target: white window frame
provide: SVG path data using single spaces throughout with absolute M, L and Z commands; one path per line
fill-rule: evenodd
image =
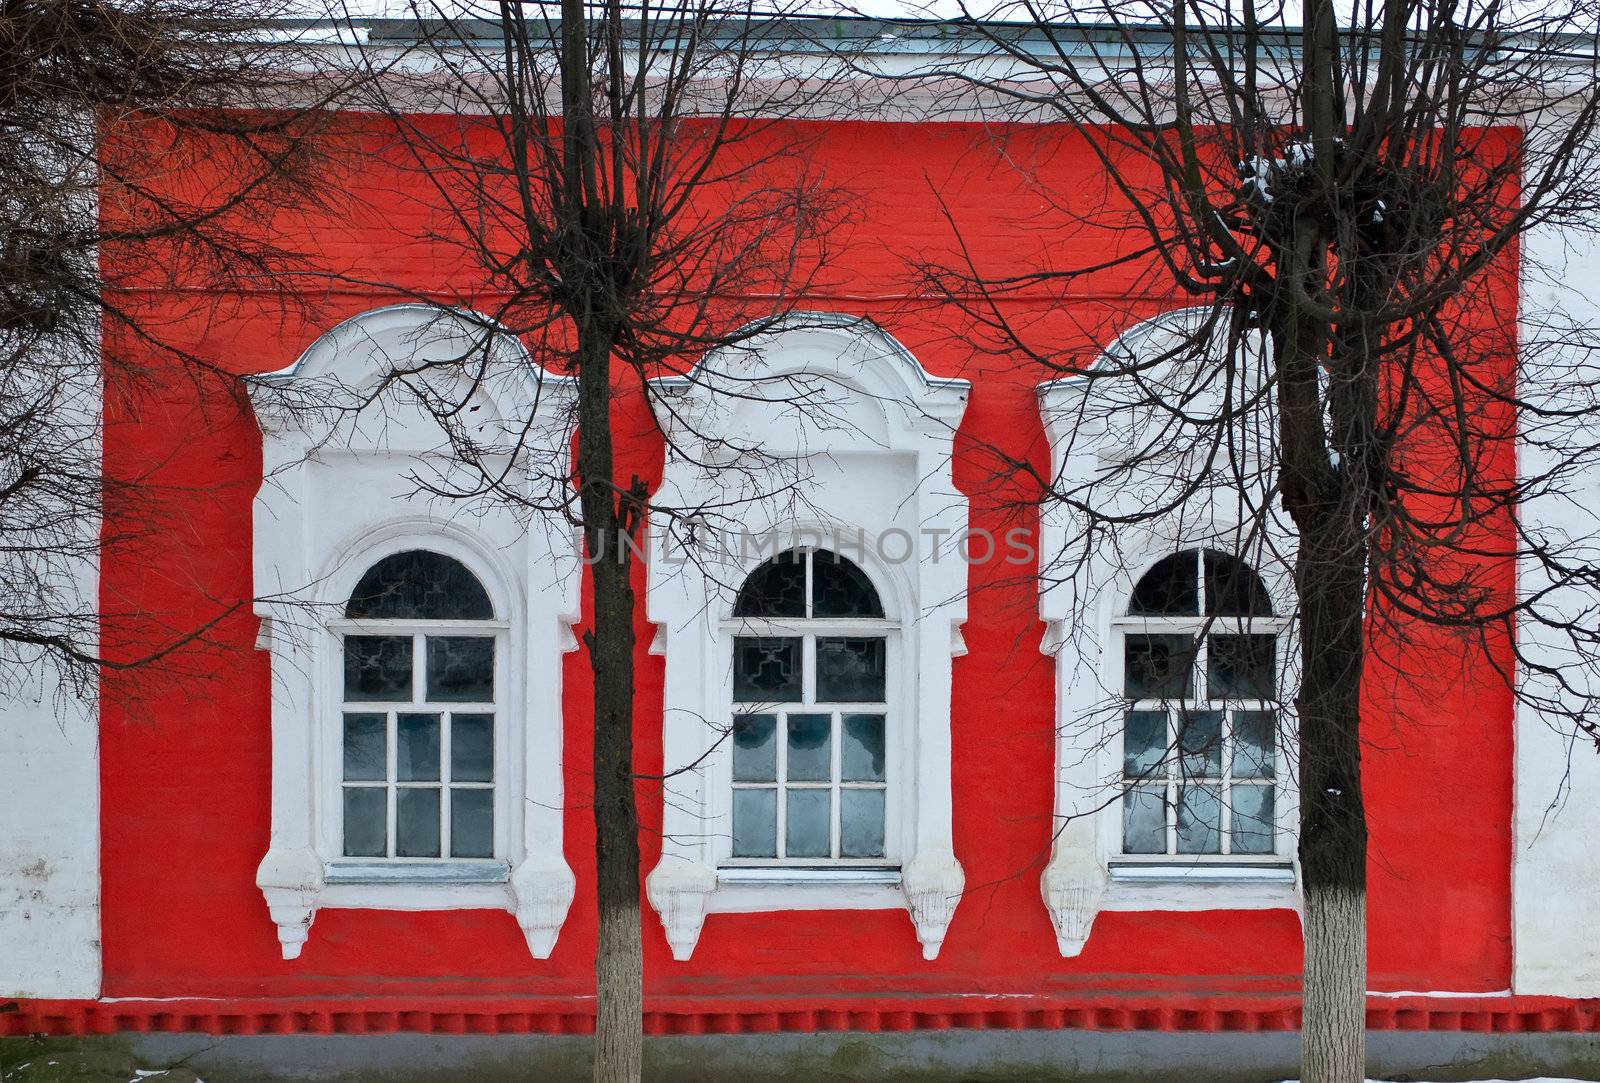
M 409 620 L 335 618 L 325 623 L 327 657 L 335 663 L 323 685 L 326 699 L 321 730 L 322 794 L 319 806 L 319 851 L 329 854 L 329 877 L 356 884 L 366 879 L 395 879 L 404 873 L 421 878 L 440 876 L 458 883 L 505 883 L 510 871 L 505 855 L 511 851 L 511 809 L 506 796 L 513 787 L 505 753 L 527 720 L 514 716 L 516 680 L 506 662 L 512 648 L 512 624 L 501 618 L 508 604 L 468 562 L 457 560 L 485 587 L 497 617 L 487 620 Z M 343 791 L 349 785 L 365 788 L 383 787 L 391 795 L 397 788 L 436 785 L 441 789 L 441 848 L 440 857 L 352 857 L 344 854 Z M 351 701 L 343 698 L 342 661 L 346 635 L 407 635 L 413 639 L 412 697 L 410 701 Z M 488 703 L 425 701 L 425 641 L 428 636 L 459 635 L 494 639 L 494 702 Z M 406 783 L 395 780 L 396 738 L 395 716 L 400 713 L 436 713 L 441 715 L 441 779 L 436 783 Z M 494 764 L 492 782 L 459 784 L 446 780 L 451 752 L 451 726 L 442 721 L 455 713 L 492 713 L 493 717 Z M 343 776 L 343 718 L 346 713 L 384 713 L 387 717 L 387 779 L 381 783 L 347 783 Z M 494 832 L 493 854 L 486 859 L 450 856 L 450 787 L 493 788 Z M 395 798 L 387 798 L 387 840 L 390 850 L 395 847 Z M 417 549 L 455 548 L 436 539 L 418 538 Z
M 855 317 L 802 313 L 726 351 L 709 355 L 689 375 L 652 381 L 669 452 L 656 502 L 668 507 L 727 506 L 736 499 L 721 468 L 746 440 L 760 448 L 759 465 L 792 456 L 801 476 L 775 496 L 754 492 L 736 513 L 749 532 L 771 543 L 763 552 L 685 558 L 671 522 L 652 518 L 648 608 L 657 632 L 651 651 L 665 656 L 663 747 L 666 772 L 662 858 L 647 879 L 648 898 L 660 917 L 674 959 L 690 959 L 708 913 L 893 908 L 907 910 L 926 959 L 936 958 L 965 886 L 954 850 L 950 780 L 951 658 L 965 652 L 959 629 L 966 616 L 967 568 L 958 558 L 892 564 L 851 545 L 891 528 L 955 538 L 967 527 L 967 501 L 952 482 L 952 442 L 970 390 L 966 381 L 933 378 L 899 343 L 873 324 Z M 838 553 L 868 575 L 892 624 L 888 694 L 894 707 L 886 742 L 886 853 L 896 857 L 861 865 L 731 862 L 731 638 L 754 624 L 732 616 L 737 588 L 766 558 L 807 543 Z M 798 385 L 839 409 L 833 423 L 809 429 L 792 407 Z
M 1122 711 L 1158 711 L 1168 716 L 1169 756 L 1162 776 L 1169 793 L 1175 784 L 1171 771 L 1175 760 L 1172 709 L 1191 704 L 1197 710 L 1221 710 L 1224 715 L 1222 744 L 1223 790 L 1220 831 L 1225 848 L 1228 844 L 1232 810 L 1226 795 L 1231 784 L 1232 716 L 1235 710 L 1271 711 L 1279 718 L 1274 732 L 1274 773 L 1270 782 L 1252 781 L 1244 785 L 1270 787 L 1274 793 L 1274 850 L 1267 854 L 1197 853 L 1134 854 L 1124 850 L 1122 807 L 1128 783 L 1107 821 L 1111 878 L 1150 884 L 1166 873 L 1174 880 L 1233 878 L 1266 882 L 1293 882 L 1292 831 L 1286 831 L 1281 811 L 1288 798 L 1283 720 L 1286 714 L 1283 696 L 1285 675 L 1291 673 L 1289 622 L 1280 616 L 1229 617 L 1117 615 L 1110 619 L 1105 665 L 1108 689 L 1125 691 L 1125 638 L 1131 634 L 1186 634 L 1199 641 L 1194 660 L 1194 694 L 1181 701 L 1121 700 Z M 1274 661 L 1279 700 L 1229 700 L 1219 705 L 1207 700 L 1206 669 L 1210 635 L 1253 634 L 1274 636 Z M 1108 748 L 1119 780 L 1123 779 L 1126 725 L 1124 716 Z M 1166 828 L 1167 846 L 1175 847 L 1175 811 L 1169 803 Z M 1225 866 L 1255 866 L 1260 871 L 1231 877 Z M 1135 585 L 1166 557 L 1161 556 L 1132 579 Z M 1199 562 L 1206 546 L 1184 549 Z M 1208 873 L 1190 873 L 1194 865 L 1213 866 Z M 1249 561 L 1230 552 L 1255 574 L 1261 575 Z M 1122 598 L 1121 612 L 1125 615 L 1130 596 Z
M 782 721 L 789 714 L 830 714 L 831 777 L 828 783 L 798 782 L 797 788 L 829 788 L 831 796 L 851 787 L 881 789 L 885 794 L 884 856 L 869 858 L 827 857 L 734 857 L 731 831 L 718 835 L 718 875 L 739 879 L 741 869 L 787 869 L 804 870 L 863 869 L 898 873 L 905 842 L 901 837 L 902 801 L 898 802 L 904 729 L 898 704 L 904 702 L 908 676 L 899 643 L 899 626 L 878 584 L 872 584 L 885 611 L 885 618 L 771 618 L 729 617 L 722 622 L 722 642 L 729 658 L 725 721 L 731 732 L 735 714 L 775 714 L 780 720 L 776 728 L 777 782 L 776 830 L 780 849 L 784 840 L 786 735 Z M 816 702 L 815 642 L 818 637 L 880 638 L 885 642 L 885 701 L 881 703 Z M 733 651 L 736 638 L 802 638 L 802 700 L 761 704 L 733 700 Z M 842 716 L 847 713 L 881 713 L 885 719 L 885 779 L 883 783 L 849 783 L 841 780 Z M 740 787 L 761 788 L 767 784 L 734 782 L 731 755 L 716 758 L 715 783 L 729 796 L 728 824 L 732 825 L 732 793 Z M 838 844 L 841 835 L 840 798 L 830 796 L 830 844 Z M 833 555 L 818 547 L 798 546 L 806 554 L 806 605 L 811 607 L 812 562 L 817 554 Z
M 473 359 L 473 415 L 489 445 L 511 433 L 537 433 L 544 444 L 524 444 L 507 477 L 525 480 L 566 477 L 572 381 L 542 373 L 517 342 L 480 315 L 406 303 L 363 313 L 323 334 L 291 368 L 248 381 L 262 431 L 264 479 L 254 507 L 254 578 L 260 647 L 272 661 L 272 826 L 270 842 L 256 875 L 286 960 L 300 957 L 321 908 L 413 910 L 500 909 L 513 913 L 535 958 L 549 957 L 570 906 L 576 881 L 562 851 L 562 653 L 575 648 L 580 565 L 575 535 L 566 523 L 525 522 L 506 504 L 474 506 L 469 517 L 450 504 L 418 496 L 418 476 L 469 483 L 436 421 L 405 393 L 396 393 L 376 415 L 351 411 L 389 371 L 427 362 L 433 376 L 451 379 L 450 364 Z M 370 566 L 389 555 L 415 549 L 434 551 L 464 564 L 490 595 L 496 620 L 461 623 L 479 633 L 490 625 L 505 649 L 496 649 L 496 858 L 346 859 L 342 833 L 343 631 L 360 624 L 343 618 L 351 592 Z M 307 414 L 306 402 L 332 403 L 337 408 Z M 303 405 L 287 412 L 279 406 L 284 392 Z

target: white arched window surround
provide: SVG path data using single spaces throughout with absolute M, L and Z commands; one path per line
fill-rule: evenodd
M 1174 855 L 1145 858 L 1122 853 L 1123 723 L 1123 635 L 1157 626 L 1150 618 L 1129 618 L 1127 607 L 1136 582 L 1161 560 L 1181 551 L 1211 549 L 1239 557 L 1259 575 L 1271 596 L 1275 615 L 1294 612 L 1289 569 L 1294 539 L 1268 522 L 1273 535 L 1264 542 L 1238 522 L 1239 489 L 1221 484 L 1198 492 L 1185 507 L 1159 520 L 1121 529 L 1083 556 L 1081 514 L 1063 502 L 1047 503 L 1041 511 L 1041 615 L 1048 628 L 1041 649 L 1056 662 L 1056 796 L 1052 855 L 1040 885 L 1063 956 L 1080 953 L 1099 911 L 1299 908 L 1298 877 L 1294 866 L 1293 749 L 1278 749 L 1277 853 L 1268 857 Z M 1093 378 L 1071 377 L 1041 385 L 1038 391 L 1055 474 L 1065 486 L 1079 485 L 1139 460 L 1138 421 L 1117 405 L 1114 388 L 1098 409 L 1085 409 L 1085 397 L 1099 386 Z M 1141 323 L 1119 337 L 1106 352 L 1120 357 L 1173 348 L 1204 313 L 1180 309 Z M 1137 521 L 1148 495 L 1135 468 L 1123 473 L 1128 483 L 1102 488 L 1097 495 L 1102 513 Z M 1292 704 L 1293 626 L 1275 617 L 1280 703 Z M 1292 731 L 1292 719 L 1278 729 Z
M 574 535 L 565 524 L 530 523 L 504 503 L 464 505 L 418 493 L 418 478 L 466 487 L 475 477 L 457 459 L 436 420 L 405 391 L 384 391 L 367 410 L 311 409 L 312 404 L 364 402 L 389 372 L 427 362 L 428 379 L 472 388 L 467 412 L 481 447 L 510 446 L 509 433 L 535 433 L 542 443 L 523 441 L 506 472 L 509 484 L 540 485 L 565 476 L 571 381 L 542 373 L 517 341 L 482 316 L 409 303 L 363 313 L 324 333 L 291 368 L 247 382 L 262 430 L 264 478 L 254 506 L 254 586 L 261 627 L 258 644 L 272 659 L 272 831 L 257 877 L 286 959 L 299 958 L 321 907 L 415 910 L 498 908 L 513 913 L 535 957 L 549 956 L 573 897 L 575 881 L 562 852 L 561 654 L 573 648 L 580 569 Z M 496 650 L 494 807 L 495 835 L 493 857 L 404 861 L 345 858 L 341 841 L 344 607 L 361 576 L 383 557 L 412 549 L 435 551 L 467 567 L 491 597 Z
M 900 344 L 868 320 L 825 314 L 804 314 L 703 361 L 689 377 L 657 380 L 658 411 L 668 435 L 668 454 L 655 503 L 669 507 L 730 507 L 745 536 L 764 540 L 759 554 L 713 546 L 687 560 L 669 522 L 652 519 L 648 606 L 657 631 L 651 650 L 666 657 L 663 736 L 668 795 L 663 807 L 663 850 L 646 884 L 675 959 L 691 957 L 708 913 L 789 910 L 903 909 L 908 912 L 926 958 L 936 957 L 965 884 L 953 847 L 950 759 L 951 659 L 964 651 L 959 629 L 966 616 L 967 567 L 961 559 L 880 560 L 870 541 L 892 531 L 952 539 L 967 527 L 967 501 L 952 483 L 952 441 L 970 390 L 966 381 L 932 378 Z M 886 748 L 889 814 L 884 861 L 820 868 L 731 860 L 731 642 L 740 622 L 733 618 L 734 593 L 750 572 L 774 554 L 805 544 L 836 551 L 866 572 L 896 628 L 885 631 L 895 639 L 890 708 L 901 722 Z M 742 444 L 796 467 L 769 490 L 741 484 L 764 467 L 739 459 Z M 798 385 L 826 404 L 826 423 L 795 407 Z

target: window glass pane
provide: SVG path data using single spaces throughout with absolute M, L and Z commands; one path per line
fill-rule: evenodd
M 882 789 L 843 789 L 841 793 L 841 856 L 851 858 L 875 858 L 884 856 L 885 826 L 885 795 Z
M 734 609 L 735 617 L 805 617 L 805 563 L 803 554 L 796 550 L 780 554 L 764 563 L 752 572 L 741 587 Z
M 1231 852 L 1242 854 L 1271 854 L 1274 850 L 1275 791 L 1271 785 L 1248 785 L 1231 787 Z
M 1131 699 L 1184 699 L 1192 695 L 1195 643 L 1191 636 L 1179 634 L 1130 635 L 1125 635 L 1125 695 Z
M 1130 615 L 1198 615 L 1197 557 L 1193 552 L 1185 552 L 1168 557 L 1160 561 L 1141 578 L 1135 587 L 1128 610 Z
M 1133 854 L 1158 854 L 1166 852 L 1165 786 L 1140 786 L 1127 789 L 1123 798 L 1123 852 Z
M 453 788 L 451 794 L 451 856 L 467 858 L 487 858 L 493 856 L 493 790 Z
M 1235 778 L 1271 778 L 1275 776 L 1275 761 L 1276 713 L 1271 711 L 1237 711 L 1233 713 L 1234 727 L 1234 741 L 1232 763 L 1232 773 Z
M 428 636 L 427 641 L 427 698 L 431 701 L 488 703 L 494 700 L 494 637 L 458 636 Z
M 828 781 L 831 777 L 831 716 L 826 714 L 794 714 L 787 718 L 787 778 L 792 781 Z
M 460 782 L 492 782 L 494 777 L 494 716 L 489 714 L 466 713 L 452 715 L 451 779 Z
M 1180 753 L 1179 768 L 1184 778 L 1219 777 L 1222 772 L 1222 711 L 1183 711 L 1179 718 L 1178 746 Z
M 401 788 L 396 791 L 396 855 L 400 857 L 440 857 L 440 792 L 436 787 L 423 788 Z
M 402 713 L 397 715 L 396 778 L 403 781 L 437 781 L 440 777 L 440 716 L 436 714 L 418 714 Z
M 851 702 L 877 703 L 885 701 L 885 640 L 881 638 L 857 638 L 817 637 L 816 644 L 817 684 L 816 695 L 818 702 Z
M 795 702 L 801 699 L 801 639 L 797 637 L 734 637 L 734 698 L 736 702 Z
M 1258 574 L 1241 560 L 1229 554 L 1209 550 L 1204 553 L 1206 615 L 1227 616 L 1270 616 L 1272 612 L 1270 598 Z
M 1177 852 L 1185 854 L 1209 854 L 1220 853 L 1221 804 L 1217 786 L 1180 786 L 1178 794 L 1177 819 Z
M 409 701 L 412 697 L 411 675 L 412 667 L 412 638 L 408 636 L 345 636 L 344 641 L 344 698 L 348 701 Z
M 1130 778 L 1150 776 L 1164 760 L 1168 747 L 1167 713 L 1158 711 L 1130 711 L 1126 713 L 1124 733 L 1124 776 Z
M 829 857 L 831 853 L 830 824 L 830 791 L 826 789 L 788 789 L 787 795 L 785 848 L 787 857 Z
M 352 781 L 372 781 L 386 779 L 386 716 L 382 714 L 362 713 L 346 713 L 344 717 L 343 758 L 343 778 Z
M 733 726 L 733 778 L 738 781 L 772 781 L 776 779 L 776 718 L 772 715 L 736 715 Z
M 844 781 L 883 781 L 885 777 L 885 720 L 883 715 L 847 714 L 843 716 L 842 776 Z
M 819 550 L 813 554 L 813 615 L 817 617 L 860 617 L 881 618 L 884 614 L 878 595 L 865 573 L 852 562 L 829 551 Z
M 1275 674 L 1276 637 L 1272 635 L 1219 635 L 1209 636 L 1207 671 L 1208 695 L 1213 699 L 1271 699 L 1276 695 Z
M 385 787 L 345 787 L 343 791 L 344 821 L 344 855 L 350 857 L 386 857 L 386 824 L 387 812 Z
M 349 599 L 345 616 L 354 619 L 427 619 L 486 620 L 494 618 L 488 594 L 473 574 L 457 561 L 437 553 L 415 550 L 392 555 L 377 562 L 363 576 Z
M 733 837 L 732 856 L 737 857 L 776 857 L 776 791 L 771 788 L 740 788 L 733 791 Z

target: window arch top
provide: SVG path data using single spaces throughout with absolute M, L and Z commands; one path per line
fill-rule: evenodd
M 346 617 L 351 619 L 448 620 L 493 620 L 494 612 L 489 595 L 477 577 L 457 560 L 431 551 L 418 549 L 400 552 L 383 558 L 368 568 L 352 592 L 346 607 Z
M 1258 573 L 1238 557 L 1216 550 L 1186 550 L 1162 559 L 1140 578 L 1131 595 L 1128 613 L 1133 616 L 1271 617 L 1273 613 L 1270 596 Z
M 734 617 L 763 618 L 883 618 L 885 614 L 879 595 L 864 571 L 851 561 L 828 550 L 799 548 L 781 553 L 760 565 L 747 577 L 740 589 L 734 608 Z

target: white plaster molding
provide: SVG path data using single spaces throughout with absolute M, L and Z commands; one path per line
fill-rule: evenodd
M 710 898 L 718 885 L 715 871 L 702 865 L 663 858 L 647 877 L 647 896 L 660 919 L 674 959 L 683 962 L 690 958 L 697 943 L 708 908 Z
M 650 651 L 665 657 L 663 736 L 669 795 L 663 806 L 663 857 L 646 884 L 676 959 L 690 958 L 708 913 L 798 909 L 907 909 L 928 959 L 936 955 L 964 886 L 953 848 L 950 764 L 951 659 L 966 650 L 959 630 L 966 617 L 967 568 L 947 542 L 942 558 L 897 562 L 851 540 L 884 538 L 892 530 L 951 539 L 967 528 L 968 504 L 952 482 L 952 441 L 970 390 L 966 381 L 932 378 L 900 344 L 867 320 L 828 314 L 802 314 L 731 349 L 711 354 L 687 376 L 654 381 L 656 408 L 670 447 L 656 504 L 685 509 L 718 507 L 748 531 L 774 539 L 763 555 L 702 546 L 689 560 L 671 521 L 652 519 L 647 615 L 656 627 Z M 730 843 L 730 748 L 723 738 L 729 704 L 728 618 L 737 586 L 767 555 L 806 541 L 836 547 L 871 577 L 891 614 L 891 726 L 886 868 L 837 877 L 834 868 L 758 875 L 726 864 Z
M 514 912 L 535 957 L 548 957 L 571 902 L 575 881 L 562 853 L 561 653 L 574 648 L 580 566 L 575 535 L 564 521 L 525 520 L 506 502 L 461 506 L 418 494 L 418 477 L 459 484 L 472 481 L 424 400 L 471 387 L 471 431 L 454 435 L 507 464 L 507 477 L 535 504 L 565 479 L 573 383 L 541 372 L 517 341 L 476 315 L 411 303 L 379 309 L 348 320 L 318 339 L 291 368 L 248 381 L 263 433 L 264 480 L 254 506 L 255 611 L 263 621 L 257 644 L 272 657 L 272 842 L 257 874 L 287 959 L 299 956 L 318 908 L 457 909 L 493 907 Z M 497 861 L 394 866 L 393 875 L 352 875 L 340 852 L 338 638 L 325 622 L 338 615 L 356 580 L 376 559 L 414 547 L 435 550 L 464 563 L 489 589 L 498 618 L 495 807 Z M 425 363 L 425 375 L 407 387 L 380 388 L 386 374 Z M 375 405 L 356 413 L 351 406 L 375 397 Z M 525 427 L 534 437 L 510 443 Z
M 952 852 L 920 852 L 904 867 L 902 886 L 925 960 L 933 960 L 938 956 L 957 905 L 964 891 L 964 871 Z
M 1177 875 L 1133 884 L 1114 880 L 1110 866 L 1120 851 L 1120 713 L 1121 663 L 1111 623 L 1142 573 L 1158 560 L 1181 549 L 1210 546 L 1232 551 L 1238 547 L 1237 490 L 1228 485 L 1201 492 L 1179 515 L 1121 530 L 1086 554 L 1080 546 L 1084 522 L 1067 502 L 1048 502 L 1041 511 L 1039 614 L 1047 626 L 1040 650 L 1056 661 L 1055 840 L 1040 885 L 1062 956 L 1080 954 L 1102 910 L 1176 910 L 1296 907 L 1297 884 L 1237 884 L 1226 879 Z M 1131 392 L 1091 375 L 1054 380 L 1037 388 L 1041 415 L 1051 447 L 1053 476 L 1108 517 L 1136 516 L 1147 496 L 1138 467 L 1141 421 L 1129 404 L 1149 393 L 1148 387 Z M 1087 371 L 1114 374 L 1131 359 L 1161 358 L 1175 351 L 1194 331 L 1202 310 L 1182 309 L 1139 323 L 1118 337 Z M 1293 604 L 1287 565 L 1252 559 L 1281 613 Z M 1286 779 L 1279 787 L 1278 824 L 1291 851 L 1296 808 Z M 1086 489 L 1110 469 L 1124 470 L 1127 483 Z M 1269 550 L 1281 556 L 1292 551 L 1292 537 L 1274 532 Z M 1142 373 L 1147 385 L 1164 379 L 1159 366 Z M 1201 416 L 1205 403 L 1197 398 L 1185 409 Z
M 574 874 L 564 860 L 551 861 L 548 855 L 529 855 L 513 870 L 510 881 L 515 900 L 515 915 L 528 943 L 531 954 L 538 959 L 548 958 L 552 952 L 575 895 L 576 883 Z

